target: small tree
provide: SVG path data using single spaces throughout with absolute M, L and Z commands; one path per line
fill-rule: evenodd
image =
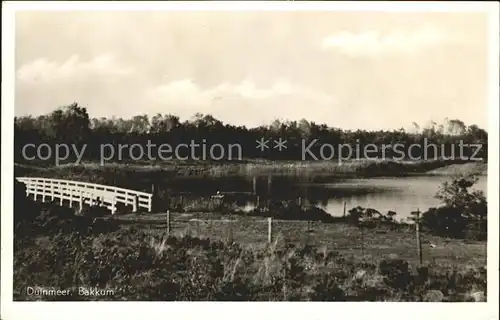
M 487 201 L 483 192 L 478 190 L 469 190 L 478 182 L 478 175 L 474 173 L 467 174 L 463 174 L 456 176 L 450 181 L 445 181 L 435 196 L 443 202 L 445 207 L 452 208 L 454 209 L 465 218 L 469 218 L 480 219 L 486 216 Z
M 393 211 L 389 211 L 388 210 L 387 215 L 389 221 L 394 221 L 394 217 L 398 214 L 397 213 Z
M 423 225 L 434 233 L 440 235 L 463 238 L 471 229 L 479 227 L 477 237 L 484 238 L 486 234 L 485 224 L 487 217 L 487 202 L 483 192 L 470 189 L 478 180 L 477 174 L 471 173 L 456 176 L 450 181 L 445 181 L 435 196 L 443 202 L 443 206 L 436 208 L 432 208 L 423 214 L 422 219 Z

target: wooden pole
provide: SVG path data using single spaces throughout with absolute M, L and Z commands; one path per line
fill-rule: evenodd
M 361 232 L 361 254 L 364 255 L 364 234 L 363 221 L 360 222 Z
M 419 226 L 420 222 L 420 213 L 419 209 L 417 209 L 416 214 L 416 235 L 417 247 L 417 251 L 419 259 L 419 266 L 421 267 L 423 263 L 422 252 L 422 251 Z
M 256 190 L 257 192 L 257 183 L 255 175 L 253 178 L 253 187 L 252 191 L 253 189 L 253 194 L 255 195 L 257 194 Z
M 272 219 L 270 216 L 268 219 L 268 243 L 271 244 L 272 240 Z
M 272 181 L 272 176 L 270 175 L 268 175 L 268 184 L 267 197 L 266 206 L 269 211 L 271 203 L 271 199 Z
M 343 217 L 346 217 L 346 201 L 344 201 L 343 205 L 344 203 L 343 210 Z
M 271 194 L 272 188 L 272 176 L 270 175 L 268 175 L 268 196 L 272 195 Z
M 167 236 L 170 236 L 170 210 L 167 210 L 167 218 L 166 216 L 167 222 Z
M 197 237 L 199 238 L 201 237 L 200 233 L 201 233 L 200 229 L 200 225 L 199 214 L 196 223 L 197 221 Z
M 229 235 L 228 239 L 230 244 L 232 244 L 234 239 L 233 240 L 233 235 L 232 220 L 230 217 L 229 219 L 228 225 L 229 229 Z

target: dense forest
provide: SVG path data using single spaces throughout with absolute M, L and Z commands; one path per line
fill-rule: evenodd
M 431 160 L 438 158 L 447 160 L 461 156 L 487 159 L 488 132 L 476 125 L 466 125 L 463 121 L 446 119 L 440 124 L 434 122 L 423 128 L 414 123 L 414 130 L 401 129 L 390 131 L 345 130 L 304 120 L 296 121 L 275 121 L 270 125 L 251 128 L 226 124 L 210 115 L 196 114 L 190 120 L 182 121 L 177 116 L 168 114 L 158 114 L 152 117 L 141 114 L 130 119 L 114 118 L 92 118 L 85 108 L 76 103 L 67 106 L 61 107 L 46 115 L 15 117 L 15 162 L 25 162 L 22 153 L 23 146 L 30 144 L 39 145 L 44 143 L 53 146 L 57 144 L 66 144 L 78 147 L 86 145 L 84 160 L 98 160 L 101 152 L 100 146 L 104 144 L 140 144 L 145 146 L 149 143 L 154 145 L 167 144 L 173 146 L 193 141 L 210 146 L 216 144 L 224 146 L 240 144 L 244 159 L 301 160 L 303 146 L 311 146 L 309 150 L 317 153 L 322 144 L 338 145 L 347 144 L 362 150 L 369 144 L 392 146 L 396 145 L 405 146 L 405 159 L 421 158 Z M 256 148 L 256 141 L 261 139 L 286 139 L 286 148 L 279 151 L 271 140 L 268 148 L 263 151 Z M 389 149 L 380 148 L 374 153 L 370 151 L 370 157 L 384 156 L 390 158 L 402 160 L 401 154 Z M 349 149 L 337 153 L 332 158 L 349 157 Z M 411 144 L 419 144 L 423 147 L 407 149 Z M 469 145 L 460 151 L 460 144 Z M 480 151 L 476 154 L 478 147 L 470 145 L 481 145 Z M 424 146 L 435 144 L 438 148 Z

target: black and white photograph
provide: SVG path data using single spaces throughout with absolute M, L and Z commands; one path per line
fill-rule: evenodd
M 266 3 L 194 3 L 150 4 L 144 9 L 104 1 L 102 6 L 56 9 L 57 4 L 13 10 L 16 4 L 10 1 L 10 41 L 3 50 L 2 68 L 9 63 L 10 93 L 4 96 L 5 72 L 2 78 L 2 173 L 2 239 L 2 302 L 135 301 L 176 302 L 181 301 L 258 302 L 464 302 L 484 308 L 498 302 L 498 18 L 498 3 L 469 3 L 471 10 L 432 10 L 432 4 L 411 10 L 384 10 L 373 5 L 321 10 L 318 4 L 307 8 L 307 2 L 269 2 L 273 9 L 266 9 Z M 499 319 L 492 307 L 488 319 Z M 14 319 L 5 312 L 1 319 Z M 9 290 L 4 290 L 7 273 Z M 10 50 L 8 62 L 4 50 Z

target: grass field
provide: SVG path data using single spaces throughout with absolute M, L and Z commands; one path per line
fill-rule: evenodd
M 21 164 L 16 164 L 16 170 L 21 173 L 38 173 L 44 175 L 56 175 L 70 179 L 79 176 L 87 176 L 91 174 L 136 172 L 138 174 L 161 174 L 168 177 L 175 176 L 189 176 L 212 177 L 273 175 L 295 176 L 299 177 L 306 176 L 348 176 L 359 177 L 382 176 L 397 176 L 411 174 L 451 174 L 458 171 L 487 173 L 487 165 L 481 162 L 466 163 L 454 161 L 433 160 L 425 161 L 362 160 L 326 161 L 284 161 L 250 160 L 248 161 L 227 162 L 193 161 L 141 162 L 131 163 L 108 163 L 102 164 L 95 162 L 76 164 L 72 163 L 55 166 L 51 165 Z
M 313 221 L 309 222 L 305 221 L 272 220 L 272 240 L 279 246 L 284 246 L 288 244 L 303 245 L 311 245 L 321 250 L 336 251 L 360 261 L 379 261 L 390 258 L 403 258 L 416 267 L 419 261 L 416 244 L 416 236 L 414 226 L 397 229 L 392 229 L 386 226 L 371 229 L 367 228 L 361 229 L 355 226 L 344 223 L 325 223 Z M 268 220 L 257 217 L 243 217 L 238 215 L 230 216 L 214 213 L 170 213 L 170 236 L 191 236 L 216 240 L 228 241 L 232 240 L 246 246 L 265 247 L 268 240 Z M 422 233 L 421 238 L 424 264 L 439 265 L 460 265 L 465 268 L 484 266 L 486 257 L 486 246 L 485 242 L 467 240 L 447 239 Z M 165 235 L 167 231 L 167 213 L 161 213 L 150 215 L 140 215 L 130 214 L 117 217 L 118 220 L 123 222 L 125 227 L 139 227 L 153 234 Z

